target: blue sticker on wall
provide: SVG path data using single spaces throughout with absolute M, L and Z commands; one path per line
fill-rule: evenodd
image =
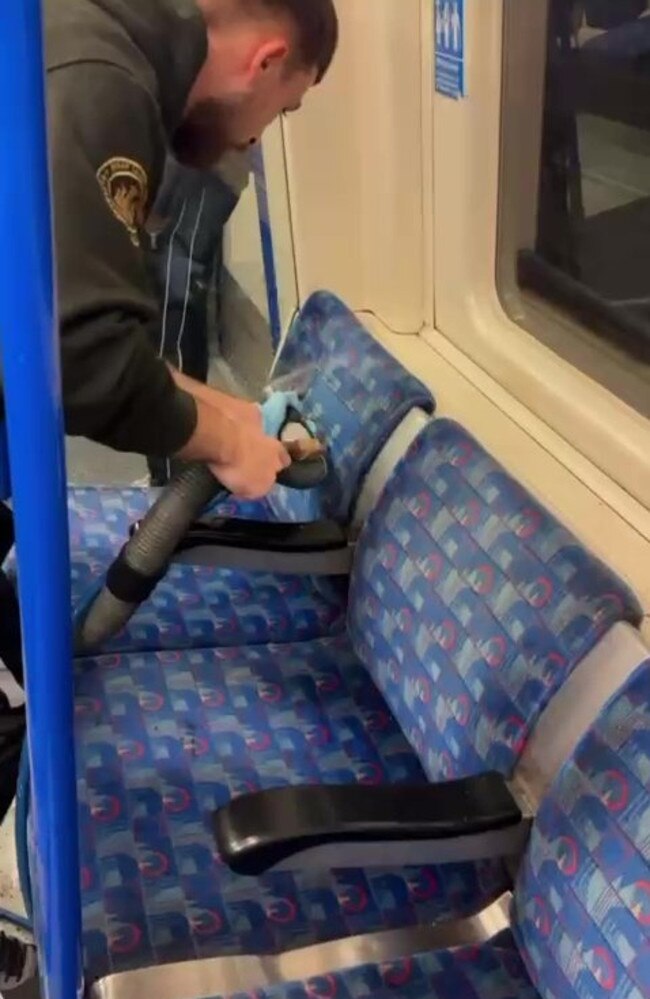
M 465 0 L 435 0 L 435 88 L 437 92 L 453 99 L 459 99 L 465 96 Z

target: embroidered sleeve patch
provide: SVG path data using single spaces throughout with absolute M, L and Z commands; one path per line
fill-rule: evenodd
M 134 246 L 140 247 L 140 234 L 145 224 L 148 199 L 148 177 L 143 167 L 133 160 L 121 157 L 113 157 L 104 163 L 97 172 L 97 178 L 107 203 L 112 213 L 126 228 Z

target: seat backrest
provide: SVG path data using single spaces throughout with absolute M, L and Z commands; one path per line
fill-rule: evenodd
M 618 621 L 640 622 L 641 610 L 632 593 L 456 423 L 435 419 L 417 438 L 404 460 L 399 464 L 360 536 L 351 585 L 349 627 L 354 644 L 431 778 L 466 776 L 492 769 L 509 775 L 519 760 L 538 717 L 573 670 L 607 631 Z
M 330 450 L 332 472 L 327 482 L 317 490 L 299 495 L 279 487 L 271 493 L 270 502 L 277 517 L 294 521 L 328 518 L 347 524 L 351 520 L 356 499 L 362 488 L 366 476 L 376 457 L 409 411 L 419 407 L 429 414 L 433 412 L 434 401 L 430 391 L 383 348 L 354 315 L 338 298 L 328 292 L 318 292 L 310 297 L 293 324 L 273 372 L 273 381 L 283 387 L 296 378 L 299 388 L 304 389 L 303 409 L 325 438 Z M 306 384 L 301 384 L 301 376 L 306 377 Z
M 514 934 L 530 975 L 543 999 L 599 999 L 604 995 L 630 999 L 650 996 L 650 658 L 642 664 L 609 703 L 560 772 L 538 814 L 517 883 L 513 908 Z

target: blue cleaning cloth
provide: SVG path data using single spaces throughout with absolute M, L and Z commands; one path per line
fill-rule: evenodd
M 274 392 L 269 397 L 260 407 L 262 412 L 264 432 L 268 436 L 277 438 L 287 420 L 287 411 L 291 406 L 299 412 L 301 411 L 300 398 L 296 392 Z

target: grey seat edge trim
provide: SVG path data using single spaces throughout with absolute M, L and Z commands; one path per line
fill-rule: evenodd
M 515 781 L 524 788 L 533 806 L 537 806 L 546 794 L 563 764 L 570 758 L 582 736 L 595 722 L 609 700 L 650 653 L 639 632 L 630 624 L 621 622 L 614 625 L 582 660 L 561 686 L 539 718 L 515 771 Z
M 375 507 L 382 492 L 399 462 L 406 454 L 409 448 L 421 432 L 432 420 L 432 416 L 419 407 L 413 407 L 397 426 L 382 449 L 377 455 L 365 478 L 355 504 L 352 522 L 352 531 L 353 535 L 359 532 Z
M 481 944 L 509 926 L 510 893 L 506 893 L 477 916 L 441 923 L 434 926 L 422 926 L 354 937 L 271 956 L 230 956 L 171 964 L 114 974 L 92 984 L 89 990 L 90 999 L 140 999 L 144 996 L 153 996 L 157 999 L 196 999 L 253 990 L 303 978 L 329 974 L 359 964 L 394 961 L 424 951 Z

